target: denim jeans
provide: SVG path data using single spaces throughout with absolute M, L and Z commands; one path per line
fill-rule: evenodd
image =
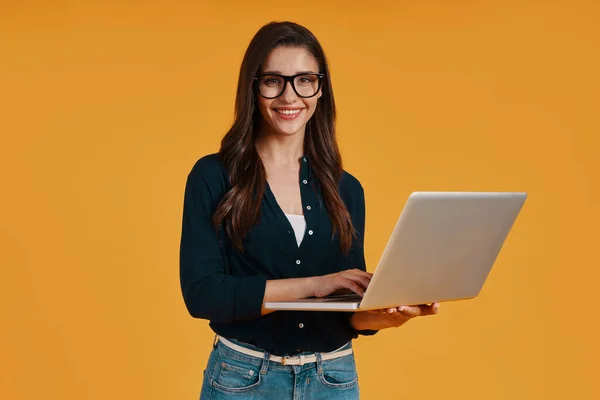
M 263 359 L 250 356 L 229 348 L 219 341 L 214 345 L 205 371 L 200 400 L 241 399 L 249 400 L 256 399 L 299 400 L 359 400 L 359 389 L 354 354 L 323 361 L 320 353 L 316 353 L 318 361 L 298 366 L 283 365 L 269 360 L 269 354 L 258 348 L 232 339 L 227 339 L 236 344 L 265 354 Z M 351 341 L 340 350 L 351 348 Z M 309 352 L 299 354 L 314 354 Z

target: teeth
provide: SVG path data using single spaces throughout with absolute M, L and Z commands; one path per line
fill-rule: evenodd
M 282 110 L 280 109 L 276 111 L 282 114 L 289 115 L 297 114 L 301 111 L 301 109 L 291 110 Z

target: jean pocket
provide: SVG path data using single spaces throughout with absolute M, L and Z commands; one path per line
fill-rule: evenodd
M 219 362 L 213 374 L 211 381 L 213 387 L 226 392 L 244 392 L 257 387 L 261 384 L 262 379 L 259 370 L 256 366 L 249 364 L 247 365 L 237 360 L 231 360 L 227 359 Z
M 358 381 L 358 377 L 354 360 L 352 356 L 339 357 L 340 358 L 323 362 L 323 371 L 319 375 L 321 382 L 326 386 L 332 388 L 348 388 L 357 385 Z

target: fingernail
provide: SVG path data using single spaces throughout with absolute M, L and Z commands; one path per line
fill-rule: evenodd
M 408 309 L 404 306 L 400 306 L 402 307 L 399 307 L 399 310 L 402 312 L 406 311 Z

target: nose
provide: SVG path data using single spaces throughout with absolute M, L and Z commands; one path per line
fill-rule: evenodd
M 296 94 L 292 86 L 292 82 L 290 81 L 285 81 L 284 91 L 281 96 L 283 101 L 290 103 L 297 99 L 298 96 Z

